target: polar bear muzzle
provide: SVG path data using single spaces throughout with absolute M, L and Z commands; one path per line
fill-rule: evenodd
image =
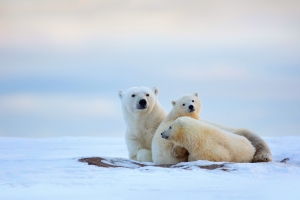
M 165 131 L 161 133 L 162 138 L 167 139 L 170 137 L 165 134 L 166 131 Z
M 195 111 L 195 107 L 193 105 L 189 105 L 188 109 L 189 107 L 189 112 L 194 112 Z
M 144 99 L 140 99 L 142 100 L 139 100 L 137 107 L 137 109 L 141 109 L 142 110 L 147 108 L 147 101 Z

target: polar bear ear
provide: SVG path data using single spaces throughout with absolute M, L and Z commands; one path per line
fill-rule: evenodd
M 198 93 L 196 92 L 193 94 L 198 97 Z
M 153 91 L 156 96 L 158 96 L 158 88 L 154 87 L 153 86 Z
M 118 95 L 121 100 L 123 97 L 123 92 L 121 91 L 119 91 Z
M 175 101 L 174 101 L 171 102 L 174 107 L 176 103 Z

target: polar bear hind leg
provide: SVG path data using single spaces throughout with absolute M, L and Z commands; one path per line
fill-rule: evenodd
M 254 133 L 246 129 L 237 129 L 237 130 L 235 133 L 235 134 L 246 137 L 252 144 L 255 147 L 256 151 L 254 156 L 252 162 L 270 162 L 274 159 L 272 159 L 272 155 L 270 149 L 266 143 L 261 137 Z

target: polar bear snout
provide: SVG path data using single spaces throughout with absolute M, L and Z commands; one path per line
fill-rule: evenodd
M 147 101 L 144 99 L 140 99 L 142 100 L 139 100 L 137 107 L 139 109 L 146 109 L 147 107 Z
M 190 112 L 191 112 L 195 111 L 195 107 L 193 105 L 189 105 L 189 107 L 188 107 Z
M 144 99 L 141 99 L 139 102 L 139 104 L 143 107 L 145 107 L 147 103 L 148 102 Z
M 161 134 L 162 138 L 166 139 L 170 138 L 164 133 L 166 132 L 162 132 Z

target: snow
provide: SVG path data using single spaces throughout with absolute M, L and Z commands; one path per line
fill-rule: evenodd
M 127 158 L 127 151 L 124 138 L 73 138 L 69 137 L 37 139 L 11 138 L 0 138 L 0 199 L 105 199 L 233 199 L 300 199 L 300 136 L 293 137 L 282 137 L 264 138 L 272 150 L 274 162 L 268 163 L 236 163 L 228 165 L 229 171 L 199 169 L 196 165 L 213 164 L 208 161 L 199 161 L 184 164 L 190 169 L 170 168 L 161 168 L 153 166 L 132 169 L 124 168 L 102 168 L 78 162 L 78 158 L 98 156 L 116 158 Z M 291 159 L 286 163 L 280 163 L 285 157 Z

